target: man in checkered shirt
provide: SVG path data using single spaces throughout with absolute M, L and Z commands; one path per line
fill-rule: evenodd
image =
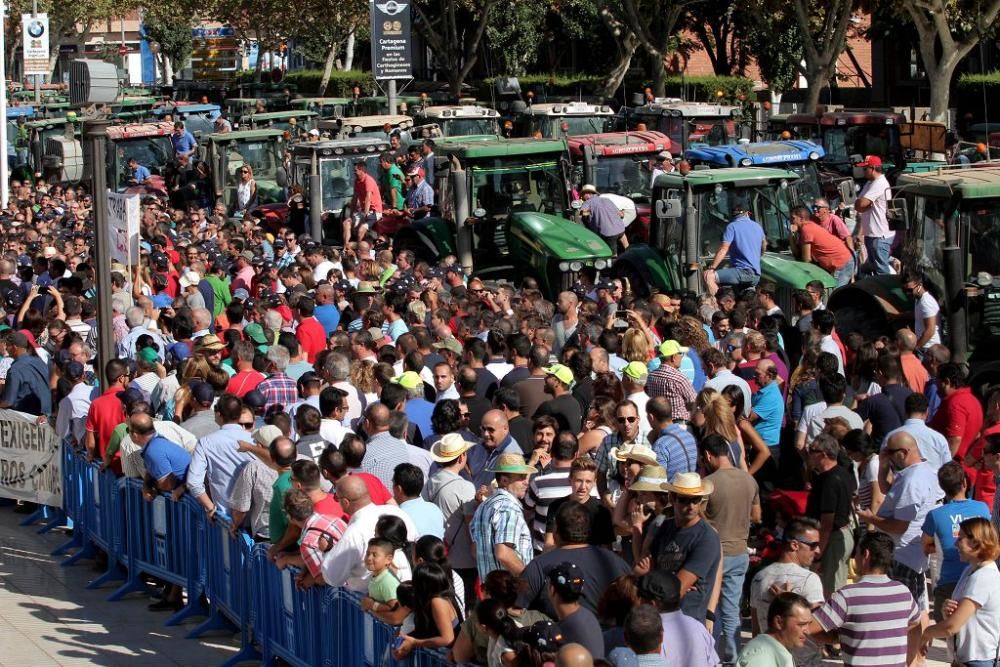
M 661 360 L 661 365 L 649 374 L 646 386 L 646 393 L 652 398 L 662 396 L 670 402 L 674 423 L 687 423 L 690 418 L 689 406 L 695 401 L 696 395 L 692 384 L 683 373 L 679 370 L 688 348 L 680 346 L 676 340 L 667 340 L 662 343 L 658 349 Z
M 505 569 L 518 576 L 533 557 L 533 545 L 530 530 L 524 518 L 522 501 L 528 490 L 530 473 L 535 472 L 535 467 L 526 465 L 522 454 L 502 454 L 490 469 L 495 475 L 498 488 L 477 508 L 470 525 L 471 538 L 475 545 L 477 568 L 481 582 L 493 570 Z

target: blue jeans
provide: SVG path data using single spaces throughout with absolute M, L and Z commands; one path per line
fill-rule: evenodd
M 992 659 L 986 660 L 978 660 L 961 663 L 962 667 L 995 667 L 998 663 Z
M 713 636 L 716 640 L 717 651 L 722 664 L 735 664 L 739 654 L 741 640 L 740 636 L 741 626 L 740 605 L 745 577 L 749 567 L 749 555 L 745 553 L 734 556 L 723 557 L 723 568 L 722 585 L 713 628 Z
M 751 269 L 743 268 L 726 267 L 719 269 L 716 273 L 716 278 L 719 285 L 730 285 L 734 286 L 743 285 L 755 286 L 760 281 L 760 276 Z
M 878 275 L 882 275 L 892 273 L 889 262 L 891 243 L 890 239 L 870 237 L 866 236 L 864 242 L 868 258 L 865 266 L 866 272 Z
M 849 284 L 855 273 L 855 260 L 853 255 L 846 264 L 840 269 L 834 272 L 834 278 L 837 284 L 837 288 Z

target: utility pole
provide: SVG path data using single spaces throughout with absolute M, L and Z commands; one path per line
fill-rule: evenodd
M 6 77 L 5 38 L 7 4 L 0 2 L 0 89 L 0 129 L 0 145 L 4 150 L 4 154 L 0 160 L 0 207 L 6 208 L 9 198 L 9 163 L 6 158 L 7 136 L 7 125 L 5 121 L 7 113 L 7 94 L 8 90 Z
M 33 75 L 34 83 L 34 101 L 37 106 L 41 101 L 41 87 L 43 79 L 43 75 Z M 32 16 L 33 18 L 37 17 L 37 0 L 33 0 L 32 5 Z M 4 113 L 4 119 L 7 117 Z
M 91 169 L 94 205 L 95 247 L 94 256 L 98 259 L 95 263 L 98 307 L 97 314 L 102 335 L 98 336 L 98 350 L 99 368 L 103 368 L 108 361 L 116 357 L 114 340 L 110 333 L 112 319 L 111 296 L 111 270 L 109 258 L 111 254 L 108 220 L 108 190 L 106 168 L 107 140 L 107 129 L 109 122 L 105 119 L 86 120 L 83 129 L 83 137 L 85 141 L 85 160 Z

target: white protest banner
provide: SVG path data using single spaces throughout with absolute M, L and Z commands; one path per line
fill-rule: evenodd
M 0 409 L 0 496 L 57 507 L 62 507 L 62 460 L 60 439 L 49 424 L 36 424 L 36 417 L 12 410 Z
M 111 260 L 129 266 L 139 263 L 140 217 L 140 196 L 136 194 L 127 195 L 108 192 L 108 206 L 109 234 L 111 253 Z

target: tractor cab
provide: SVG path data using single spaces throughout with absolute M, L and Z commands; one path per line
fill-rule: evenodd
M 676 98 L 657 98 L 651 102 L 631 109 L 624 115 L 628 129 L 643 129 L 661 132 L 671 138 L 671 153 L 682 154 L 691 148 L 707 146 L 735 145 L 742 135 L 740 121 L 742 110 L 739 106 L 686 102 Z
M 434 124 L 440 127 L 442 136 L 448 137 L 455 136 L 467 136 L 500 134 L 500 113 L 492 108 L 476 105 L 448 105 L 446 106 L 430 106 L 422 108 L 413 114 L 414 122 L 419 125 Z
M 316 126 L 318 114 L 313 111 L 276 111 L 270 112 L 253 113 L 239 117 L 239 130 L 261 130 L 265 129 L 276 130 L 288 133 L 289 138 L 293 140 L 299 136 L 305 134 Z
M 180 105 L 160 105 L 152 110 L 152 116 L 161 121 L 169 115 L 174 121 L 184 121 L 185 129 L 190 132 L 196 137 L 212 133 L 214 129 L 214 121 L 221 113 L 220 106 L 213 104 L 184 104 Z
M 240 169 L 245 166 L 251 167 L 253 178 L 257 185 L 258 201 L 260 205 L 285 201 L 283 195 L 287 182 L 283 166 L 283 152 L 286 141 L 284 131 L 271 129 L 261 129 L 209 134 L 202 137 L 200 147 L 202 159 L 209 164 L 216 195 L 232 209 L 236 199 L 236 190 L 240 181 Z
M 786 127 L 792 138 L 812 141 L 822 145 L 826 153 L 821 163 L 845 176 L 860 180 L 864 173 L 853 165 L 865 156 L 874 155 L 882 159 L 886 174 L 894 181 L 895 174 L 905 168 L 906 161 L 901 139 L 901 129 L 906 120 L 903 115 L 892 111 L 847 110 L 810 114 L 792 114 L 787 117 Z
M 514 111 L 513 130 L 515 136 L 551 139 L 561 139 L 578 135 L 603 133 L 611 130 L 614 119 L 614 113 L 610 106 L 579 102 L 527 104 L 516 103 Z
M 319 121 L 317 125 L 320 132 L 331 139 L 340 140 L 351 138 L 360 138 L 375 141 L 388 141 L 393 134 L 399 134 L 402 146 L 426 138 L 434 138 L 440 136 L 440 129 L 435 125 L 416 126 L 414 119 L 409 116 L 396 114 L 388 115 L 349 117 Z
M 150 170 L 152 176 L 147 186 L 138 186 L 138 190 L 156 192 L 164 195 L 166 191 L 164 178 L 173 159 L 173 147 L 170 137 L 173 130 L 172 122 L 151 122 L 110 126 L 107 130 L 108 142 L 107 170 L 109 187 L 116 192 L 136 191 L 136 187 L 129 184 L 131 176 L 128 166 L 129 159 L 135 158 L 139 164 Z

